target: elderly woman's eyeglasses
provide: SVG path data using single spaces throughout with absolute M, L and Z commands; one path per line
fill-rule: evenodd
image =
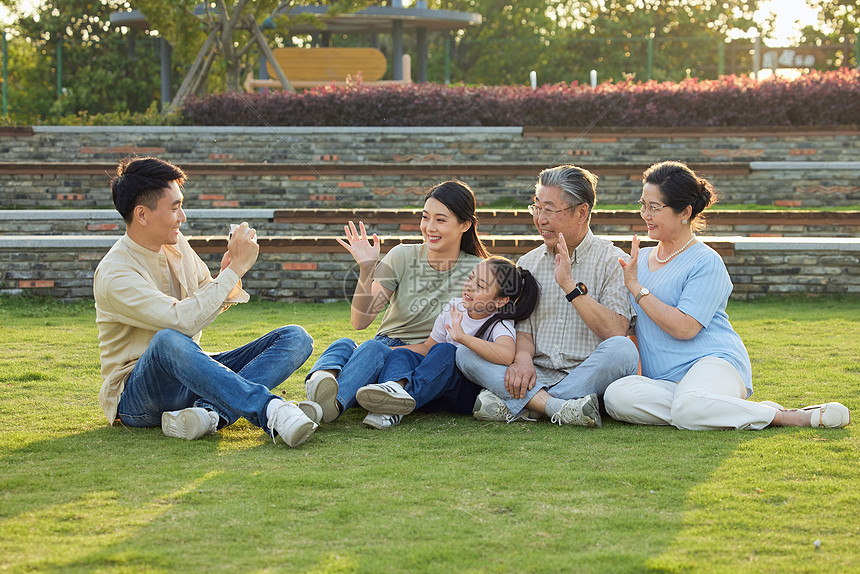
M 567 210 L 572 209 L 578 206 L 579 204 L 562 209 L 556 210 L 549 208 L 543 208 L 539 207 L 535 204 L 528 205 L 528 210 L 531 215 L 536 216 L 543 214 L 548 218 L 546 219 L 551 219 L 560 213 Z
M 646 203 L 641 199 L 638 201 L 640 213 L 645 213 L 646 211 L 652 215 L 660 212 L 666 206 L 664 205 L 653 203 Z

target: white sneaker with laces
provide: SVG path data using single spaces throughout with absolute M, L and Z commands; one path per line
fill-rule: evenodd
M 340 415 L 340 411 L 337 401 L 337 396 L 339 389 L 337 381 L 335 377 L 329 373 L 324 371 L 316 371 L 310 375 L 305 384 L 307 397 L 309 401 L 317 403 L 321 407 L 323 412 L 322 421 L 327 423 L 336 419 Z
M 388 429 L 399 424 L 404 416 L 401 415 L 397 415 L 378 413 L 370 413 L 363 419 L 363 424 L 371 428 L 382 430 Z
M 296 403 L 303 413 L 316 424 L 318 425 L 322 422 L 323 416 L 323 411 L 320 405 L 312 401 L 306 401 L 300 401 Z
M 216 433 L 219 417 L 217 413 L 200 407 L 191 407 L 174 411 L 167 411 L 162 413 L 161 424 L 164 435 L 174 438 L 180 438 L 188 440 L 196 440 L 207 434 Z
M 478 420 L 510 423 L 519 421 L 526 422 L 534 422 L 538 419 L 531 417 L 531 411 L 526 411 L 515 418 L 502 399 L 487 389 L 483 389 L 479 394 L 473 407 L 473 416 Z
M 268 420 L 267 425 L 274 442 L 279 438 L 290 447 L 295 447 L 305 442 L 311 436 L 318 425 L 311 420 L 295 402 L 278 401 L 282 403 L 273 408 Z
M 402 386 L 392 381 L 379 384 L 369 384 L 357 390 L 356 397 L 357 402 L 371 413 L 399 415 L 405 415 L 410 413 L 415 409 L 416 401 Z
M 551 417 L 551 422 L 556 423 L 560 425 L 567 424 L 592 428 L 598 428 L 602 426 L 602 423 L 599 410 L 599 403 L 596 394 L 591 394 L 586 397 L 567 400 L 559 411 Z

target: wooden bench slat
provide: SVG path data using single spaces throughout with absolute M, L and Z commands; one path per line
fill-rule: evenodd
M 377 48 L 280 48 L 273 50 L 275 59 L 290 82 L 311 81 L 343 81 L 348 76 L 355 76 L 360 72 L 363 80 L 372 81 L 381 79 L 386 70 L 386 58 Z M 271 78 L 276 76 L 271 64 L 266 64 Z

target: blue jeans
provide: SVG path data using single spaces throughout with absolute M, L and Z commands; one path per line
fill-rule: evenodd
M 553 397 L 565 400 L 580 398 L 593 393 L 602 397 L 607 387 L 617 379 L 636 373 L 638 366 L 638 352 L 635 345 L 629 338 L 622 336 L 615 336 L 602 341 L 591 355 L 578 366 L 574 368 L 559 382 L 551 386 L 537 382 L 533 388 L 527 392 L 525 398 L 513 399 L 504 386 L 504 378 L 507 367 L 488 362 L 466 347 L 462 346 L 457 350 L 456 363 L 466 377 L 484 388 L 489 390 L 501 398 L 514 416 L 521 414 L 533 396 L 543 388 Z
M 219 427 L 231 424 L 242 417 L 265 430 L 267 422 L 265 412 L 269 401 L 278 397 L 270 392 L 305 362 L 312 352 L 313 339 L 301 326 L 291 325 L 277 329 L 258 339 L 237 349 L 211 355 L 204 352 L 190 337 L 171 329 L 165 329 L 157 332 L 131 372 L 120 398 L 117 417 L 125 424 L 132 427 L 160 427 L 162 413 L 194 406 L 208 409 L 218 413 L 221 419 Z
M 480 388 L 466 378 L 456 366 L 455 361 L 457 346 L 449 343 L 436 343 L 425 356 L 408 349 L 393 349 L 386 360 L 379 378 L 379 382 L 407 380 L 405 390 L 416 400 L 416 409 L 425 412 L 451 412 L 470 415 Z
M 368 340 L 357 346 L 355 342 L 348 338 L 341 338 L 329 345 L 317 360 L 310 370 L 308 376 L 316 371 L 323 370 L 330 370 L 335 371 L 338 384 L 338 391 L 337 400 L 341 407 L 340 414 L 358 404 L 355 397 L 358 389 L 368 384 L 376 383 L 387 357 L 391 351 L 391 347 L 407 345 L 402 340 L 381 335 L 377 335 L 374 339 Z

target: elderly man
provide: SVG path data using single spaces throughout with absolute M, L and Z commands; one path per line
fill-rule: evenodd
M 594 236 L 589 227 L 591 213 L 596 201 L 596 175 L 574 166 L 561 166 L 541 171 L 535 187 L 534 203 L 528 208 L 544 244 L 519 258 L 518 264 L 532 273 L 541 286 L 540 302 L 530 318 L 517 324 L 516 356 L 509 367 L 489 363 L 464 346 L 457 350 L 457 365 L 467 378 L 484 387 L 475 403 L 474 416 L 479 419 L 499 421 L 532 420 L 545 413 L 553 423 L 593 427 L 602 427 L 598 400 L 611 382 L 637 371 L 638 353 L 634 344 L 626 337 L 632 313 L 617 258 L 625 254 L 610 242 Z
M 166 436 L 195 440 L 243 417 L 294 447 L 309 439 L 323 413 L 317 404 L 305 401 L 296 405 L 270 392 L 310 357 L 313 340 L 301 326 L 285 326 L 235 350 L 214 354 L 204 353 L 198 344 L 202 330 L 233 304 L 250 299 L 241 288 L 240 278 L 254 265 L 259 251 L 254 232 L 245 222 L 231 235 L 218 277 L 213 279 L 206 265 L 191 248 L 179 229 L 185 218 L 181 186 L 186 178 L 182 169 L 156 158 L 136 158 L 121 162 L 111 183 L 112 200 L 126 223 L 127 231 L 101 260 L 93 278 L 103 383 L 98 400 L 110 424 L 118 421 L 129 427 L 161 427 Z

